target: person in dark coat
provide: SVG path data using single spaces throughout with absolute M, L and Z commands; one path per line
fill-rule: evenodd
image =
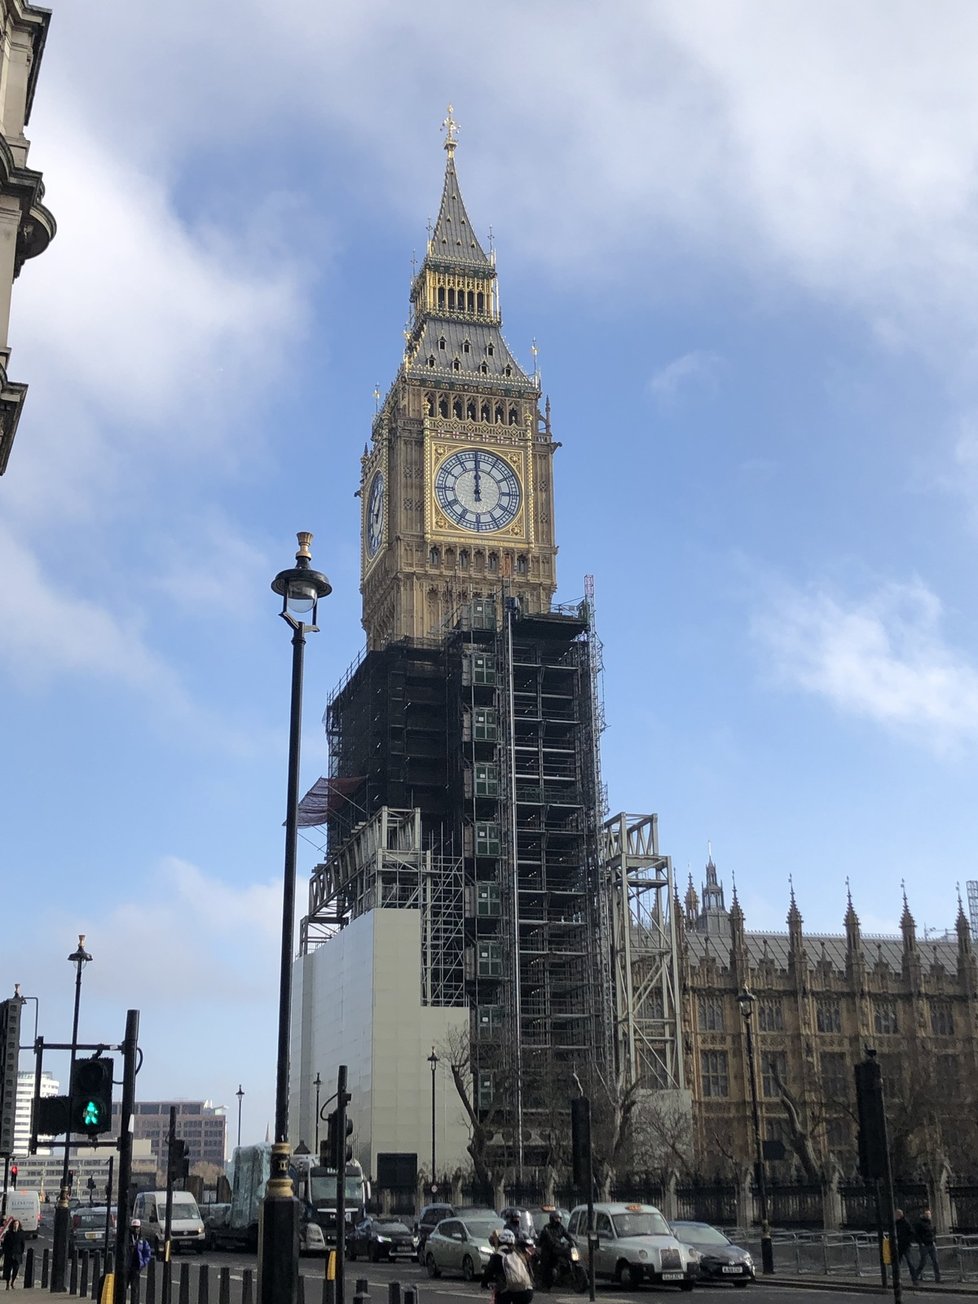
M 905 1261 L 912 1282 L 916 1283 L 917 1277 L 917 1272 L 912 1251 L 914 1240 L 913 1230 L 902 1209 L 895 1209 L 895 1226 L 897 1241 L 897 1255 L 898 1261 Z
M 914 1224 L 914 1235 L 919 1245 L 919 1259 L 917 1273 L 917 1280 L 921 1279 L 925 1263 L 929 1261 L 933 1269 L 935 1281 L 940 1282 L 941 1278 L 935 1243 L 935 1231 L 930 1208 L 925 1208 L 922 1214 Z
M 2 1242 L 2 1274 L 6 1289 L 11 1289 L 15 1282 L 26 1247 L 26 1236 L 22 1229 L 20 1221 L 14 1218 L 10 1220 L 4 1232 Z

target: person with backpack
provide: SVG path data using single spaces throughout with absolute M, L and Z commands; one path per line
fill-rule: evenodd
M 484 1270 L 481 1283 L 484 1288 L 495 1287 L 496 1304 L 529 1304 L 533 1297 L 532 1279 L 525 1251 L 517 1245 L 515 1233 L 507 1228 L 499 1232 L 497 1248 L 490 1258 Z

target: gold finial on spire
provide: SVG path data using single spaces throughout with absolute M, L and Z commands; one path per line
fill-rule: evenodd
M 375 403 L 375 413 L 379 410 L 381 394 L 379 387 L 376 383 L 373 392 L 373 396 Z
M 442 128 L 445 132 L 445 138 L 444 147 L 451 159 L 453 157 L 457 144 L 457 133 L 460 125 L 453 119 L 453 105 L 449 103 L 448 108 L 447 115 L 442 124 Z

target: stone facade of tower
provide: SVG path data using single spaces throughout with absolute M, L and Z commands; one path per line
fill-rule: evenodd
M 961 908 L 953 931 L 938 938 L 919 939 L 905 896 L 900 936 L 864 936 L 850 897 L 840 935 L 807 934 L 792 890 L 785 933 L 749 931 L 735 889 L 730 909 L 723 908 L 715 865 L 710 859 L 702 909 L 691 879 L 684 903 L 674 902 L 682 921 L 681 962 L 687 1079 L 694 1091 L 697 1165 L 704 1172 L 746 1170 L 754 1160 L 746 1040 L 737 994 L 747 987 L 756 997 L 753 1020 L 763 1138 L 784 1146 L 784 1158 L 768 1160 L 773 1180 L 855 1175 L 858 1155 L 853 1066 L 875 1047 L 883 1071 L 895 1176 L 938 1183 L 942 1170 L 968 1177 L 978 1172 L 978 1125 L 975 1121 L 978 1073 L 978 971 L 970 928 Z
M 10 356 L 8 333 L 12 286 L 25 261 L 45 251 L 55 232 L 55 220 L 43 204 L 44 188 L 41 174 L 27 166 L 29 144 L 24 131 L 29 119 L 51 12 L 20 0 L 0 0 L 0 476 L 6 468 L 28 386 L 9 379 L 7 370 Z

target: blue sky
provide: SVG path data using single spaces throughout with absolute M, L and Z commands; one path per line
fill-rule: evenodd
M 0 693 L 4 701 L 0 782 L 6 980 L 39 997 L 43 1035 L 68 1036 L 75 935 L 88 934 L 81 1036 L 120 1039 L 128 1006 L 142 1009 L 141 1096 L 202 1096 L 230 1106 L 244 1084 L 243 1139 L 260 1139 L 272 1115 L 290 651 L 269 580 L 292 560 L 297 529 L 314 531 L 313 558 L 334 584 L 306 653 L 303 784 L 327 767 L 321 717 L 327 694 L 360 649 L 358 469 L 378 386 L 386 391 L 400 359 L 411 266 L 439 203 L 444 162 L 439 125 L 450 101 L 461 126 L 457 163 L 466 204 L 480 234 L 495 233 L 506 339 L 528 368 L 534 338 L 556 436 L 560 601 L 576 600 L 592 572 L 605 659 L 604 772 L 612 811 L 659 812 L 662 849 L 700 884 L 708 841 L 727 886 L 735 873 L 749 927 L 783 927 L 790 874 L 807 928 L 841 932 L 847 877 L 866 931 L 896 930 L 903 878 L 920 928 L 951 926 L 976 843 L 978 437 L 975 8 L 966 4 L 638 2 L 407 6 L 394 0 L 295 0 L 287 11 L 245 0 L 143 6 L 108 0 L 98 7 L 56 3 L 29 133 L 60 233 L 15 284 L 10 375 L 32 386 L 0 497 Z M 313 838 L 300 847 L 299 907 L 318 849 Z

